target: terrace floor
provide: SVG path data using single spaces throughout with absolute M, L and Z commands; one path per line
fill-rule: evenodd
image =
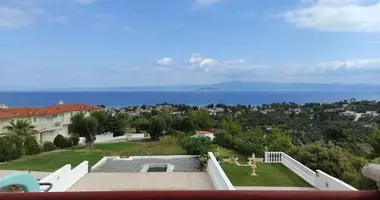
M 164 173 L 160 172 L 156 173 L 152 172 L 146 173 L 135 173 L 90 173 L 86 175 L 71 187 L 68 191 L 72 192 L 79 191 L 114 191 L 137 190 L 214 190 L 214 187 L 208 173 L 204 172 L 182 172 Z

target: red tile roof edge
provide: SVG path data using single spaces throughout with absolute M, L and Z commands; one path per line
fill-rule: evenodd
M 196 131 L 197 134 L 216 134 L 214 132 L 206 131 L 202 131 L 204 130 L 200 131 Z
M 0 119 L 6 119 L 20 117 L 42 116 L 43 115 L 53 115 L 60 114 L 65 112 L 80 111 L 85 111 L 98 110 L 102 108 L 86 104 L 61 104 L 63 105 L 48 106 L 40 108 L 32 107 L 7 108 L 0 109 Z

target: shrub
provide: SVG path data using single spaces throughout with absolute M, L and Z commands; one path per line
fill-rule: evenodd
M 212 151 L 213 148 L 214 150 L 214 146 L 211 140 L 207 137 L 191 137 L 184 139 L 184 140 L 182 144 L 183 148 L 185 149 L 188 154 L 193 155 L 207 155 L 208 152 Z
M 24 142 L 25 152 L 28 155 L 34 155 L 40 153 L 40 149 L 41 150 L 39 145 L 36 139 L 34 138 L 36 137 L 29 136 L 27 137 L 26 137 Z
M 8 137 L 0 137 L 0 162 L 4 162 L 15 159 L 20 158 L 23 152 L 22 149 L 23 143 L 21 138 L 18 137 L 20 136 L 14 136 Z
M 199 167 L 201 171 L 205 171 L 206 170 L 209 158 L 208 154 L 201 154 L 199 158 L 199 162 L 200 166 Z
M 55 150 L 56 148 L 56 147 L 53 142 L 44 142 L 43 146 L 42 147 L 42 151 L 46 152 Z
M 73 146 L 77 146 L 79 144 L 79 140 L 80 140 L 79 134 L 71 134 L 70 139 L 71 137 L 72 143 Z
M 261 157 L 264 156 L 265 146 L 265 144 L 264 137 L 256 131 L 257 132 L 249 132 L 242 134 L 237 134 L 233 135 L 229 133 L 225 132 L 223 132 L 216 134 L 215 141 L 217 144 L 223 147 L 236 150 L 238 152 L 247 156 L 252 155 L 253 152 L 257 157 Z
M 59 148 L 65 148 L 73 146 L 73 144 L 71 143 L 73 143 L 72 139 L 68 138 L 70 139 L 65 138 L 61 135 L 60 134 L 56 136 L 53 142 L 56 147 Z
M 6 138 L 11 145 L 11 152 L 10 159 L 17 159 L 21 157 L 24 151 L 23 143 L 23 139 L 22 137 L 15 134 L 11 134 L 11 135 L 6 136 Z

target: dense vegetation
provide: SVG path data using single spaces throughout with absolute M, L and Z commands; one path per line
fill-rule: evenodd
M 218 146 L 234 150 L 245 156 L 255 153 L 257 157 L 262 157 L 265 151 L 282 151 L 290 155 L 313 170 L 319 169 L 347 182 L 360 189 L 376 189 L 375 183 L 362 176 L 360 170 L 366 163 L 371 162 L 377 163 L 380 159 L 380 118 L 378 114 L 380 110 L 380 102 L 368 101 L 357 101 L 353 99 L 329 104 L 311 103 L 300 105 L 293 103 L 276 103 L 261 106 L 241 105 L 232 106 L 223 104 L 209 105 L 203 108 L 195 106 L 162 104 L 153 106 L 137 106 L 118 109 L 106 109 L 92 112 L 90 116 L 86 116 L 82 113 L 72 116 L 70 128 L 71 138 L 65 138 L 59 135 L 55 139 L 53 143 L 45 142 L 41 148 L 33 138 L 34 127 L 26 121 L 17 121 L 7 126 L 9 134 L 5 137 L 0 138 L 0 162 L 20 158 L 23 154 L 30 155 L 59 148 L 67 148 L 77 145 L 80 137 L 84 137 L 89 149 L 94 148 L 94 143 L 97 135 L 111 133 L 115 136 L 123 135 L 130 129 L 134 129 L 137 133 L 144 132 L 149 134 L 152 140 L 160 140 L 166 135 L 173 135 L 181 139 L 179 143 L 188 154 L 199 154 L 207 158 L 207 151 L 214 150 Z M 204 130 L 216 132 L 215 142 L 204 139 L 184 137 L 189 135 L 193 135 L 196 130 Z

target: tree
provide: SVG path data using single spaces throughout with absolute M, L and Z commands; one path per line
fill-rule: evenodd
M 33 134 L 33 133 L 35 130 L 35 126 L 34 126 L 29 122 L 26 120 L 16 120 L 15 122 L 13 121 L 9 123 L 11 124 L 4 127 L 8 132 L 10 134 L 15 134 L 20 136 L 23 137 Z
M 118 113 L 113 116 L 109 117 L 108 122 L 107 120 L 108 131 L 112 133 L 114 137 L 124 135 L 126 132 L 128 122 L 127 120 L 128 116 L 122 113 Z
M 222 129 L 225 130 L 226 130 L 234 134 L 238 134 L 241 133 L 241 127 L 239 123 L 235 121 L 234 121 L 230 118 L 227 118 L 223 119 L 220 123 Z
M 207 137 L 189 137 L 184 140 L 182 144 L 183 148 L 186 150 L 187 154 L 192 155 L 207 155 L 214 147 L 214 145 L 211 139 Z
M 139 116 L 138 117 L 134 117 L 133 119 L 129 121 L 129 123 L 131 127 L 131 128 L 135 128 L 136 129 L 136 133 L 140 133 L 142 131 L 148 131 L 150 126 L 150 121 L 147 119 L 143 117 Z
M 182 119 L 180 125 L 180 130 L 185 132 L 187 133 L 194 132 L 195 130 L 195 126 L 193 120 L 192 120 L 188 117 L 186 117 Z
M 152 118 L 149 131 L 150 136 L 152 140 L 159 140 L 160 137 L 163 133 L 166 127 L 165 122 L 162 118 L 155 117 L 153 118 Z
M 199 129 L 209 130 L 210 129 L 214 126 L 214 122 L 207 110 L 200 110 L 202 111 L 198 111 L 195 115 L 195 121 Z
M 96 139 L 97 130 L 99 125 L 98 121 L 94 117 L 90 116 L 85 118 L 84 119 L 82 123 L 84 123 L 85 130 L 84 135 L 86 144 L 91 148 L 94 148 L 94 143 Z
M 112 115 L 109 111 L 103 110 L 96 110 L 98 111 L 93 111 L 91 112 L 91 116 L 95 117 L 97 120 L 99 124 L 97 134 L 102 134 L 108 132 L 109 132 L 109 128 L 108 123 L 110 119 L 111 117 L 112 119 Z
M 35 138 L 36 137 L 27 136 L 25 139 L 24 143 L 25 153 L 27 155 L 34 155 L 40 153 L 41 150 L 39 145 Z
M 159 111 L 155 109 L 152 109 L 151 112 L 152 117 L 153 116 L 157 116 L 159 113 Z
M 292 140 L 289 136 L 287 136 L 284 132 L 279 129 L 275 128 L 277 129 L 273 129 L 267 136 L 266 135 L 265 142 L 269 151 L 279 151 L 286 152 L 293 147 Z
M 95 117 L 91 116 L 86 117 L 81 113 L 80 113 L 71 117 L 71 121 L 70 128 L 72 133 L 76 133 L 80 135 L 78 136 L 85 137 L 85 141 L 89 148 L 94 148 L 94 143 L 96 139 L 96 136 L 98 132 L 99 123 Z

